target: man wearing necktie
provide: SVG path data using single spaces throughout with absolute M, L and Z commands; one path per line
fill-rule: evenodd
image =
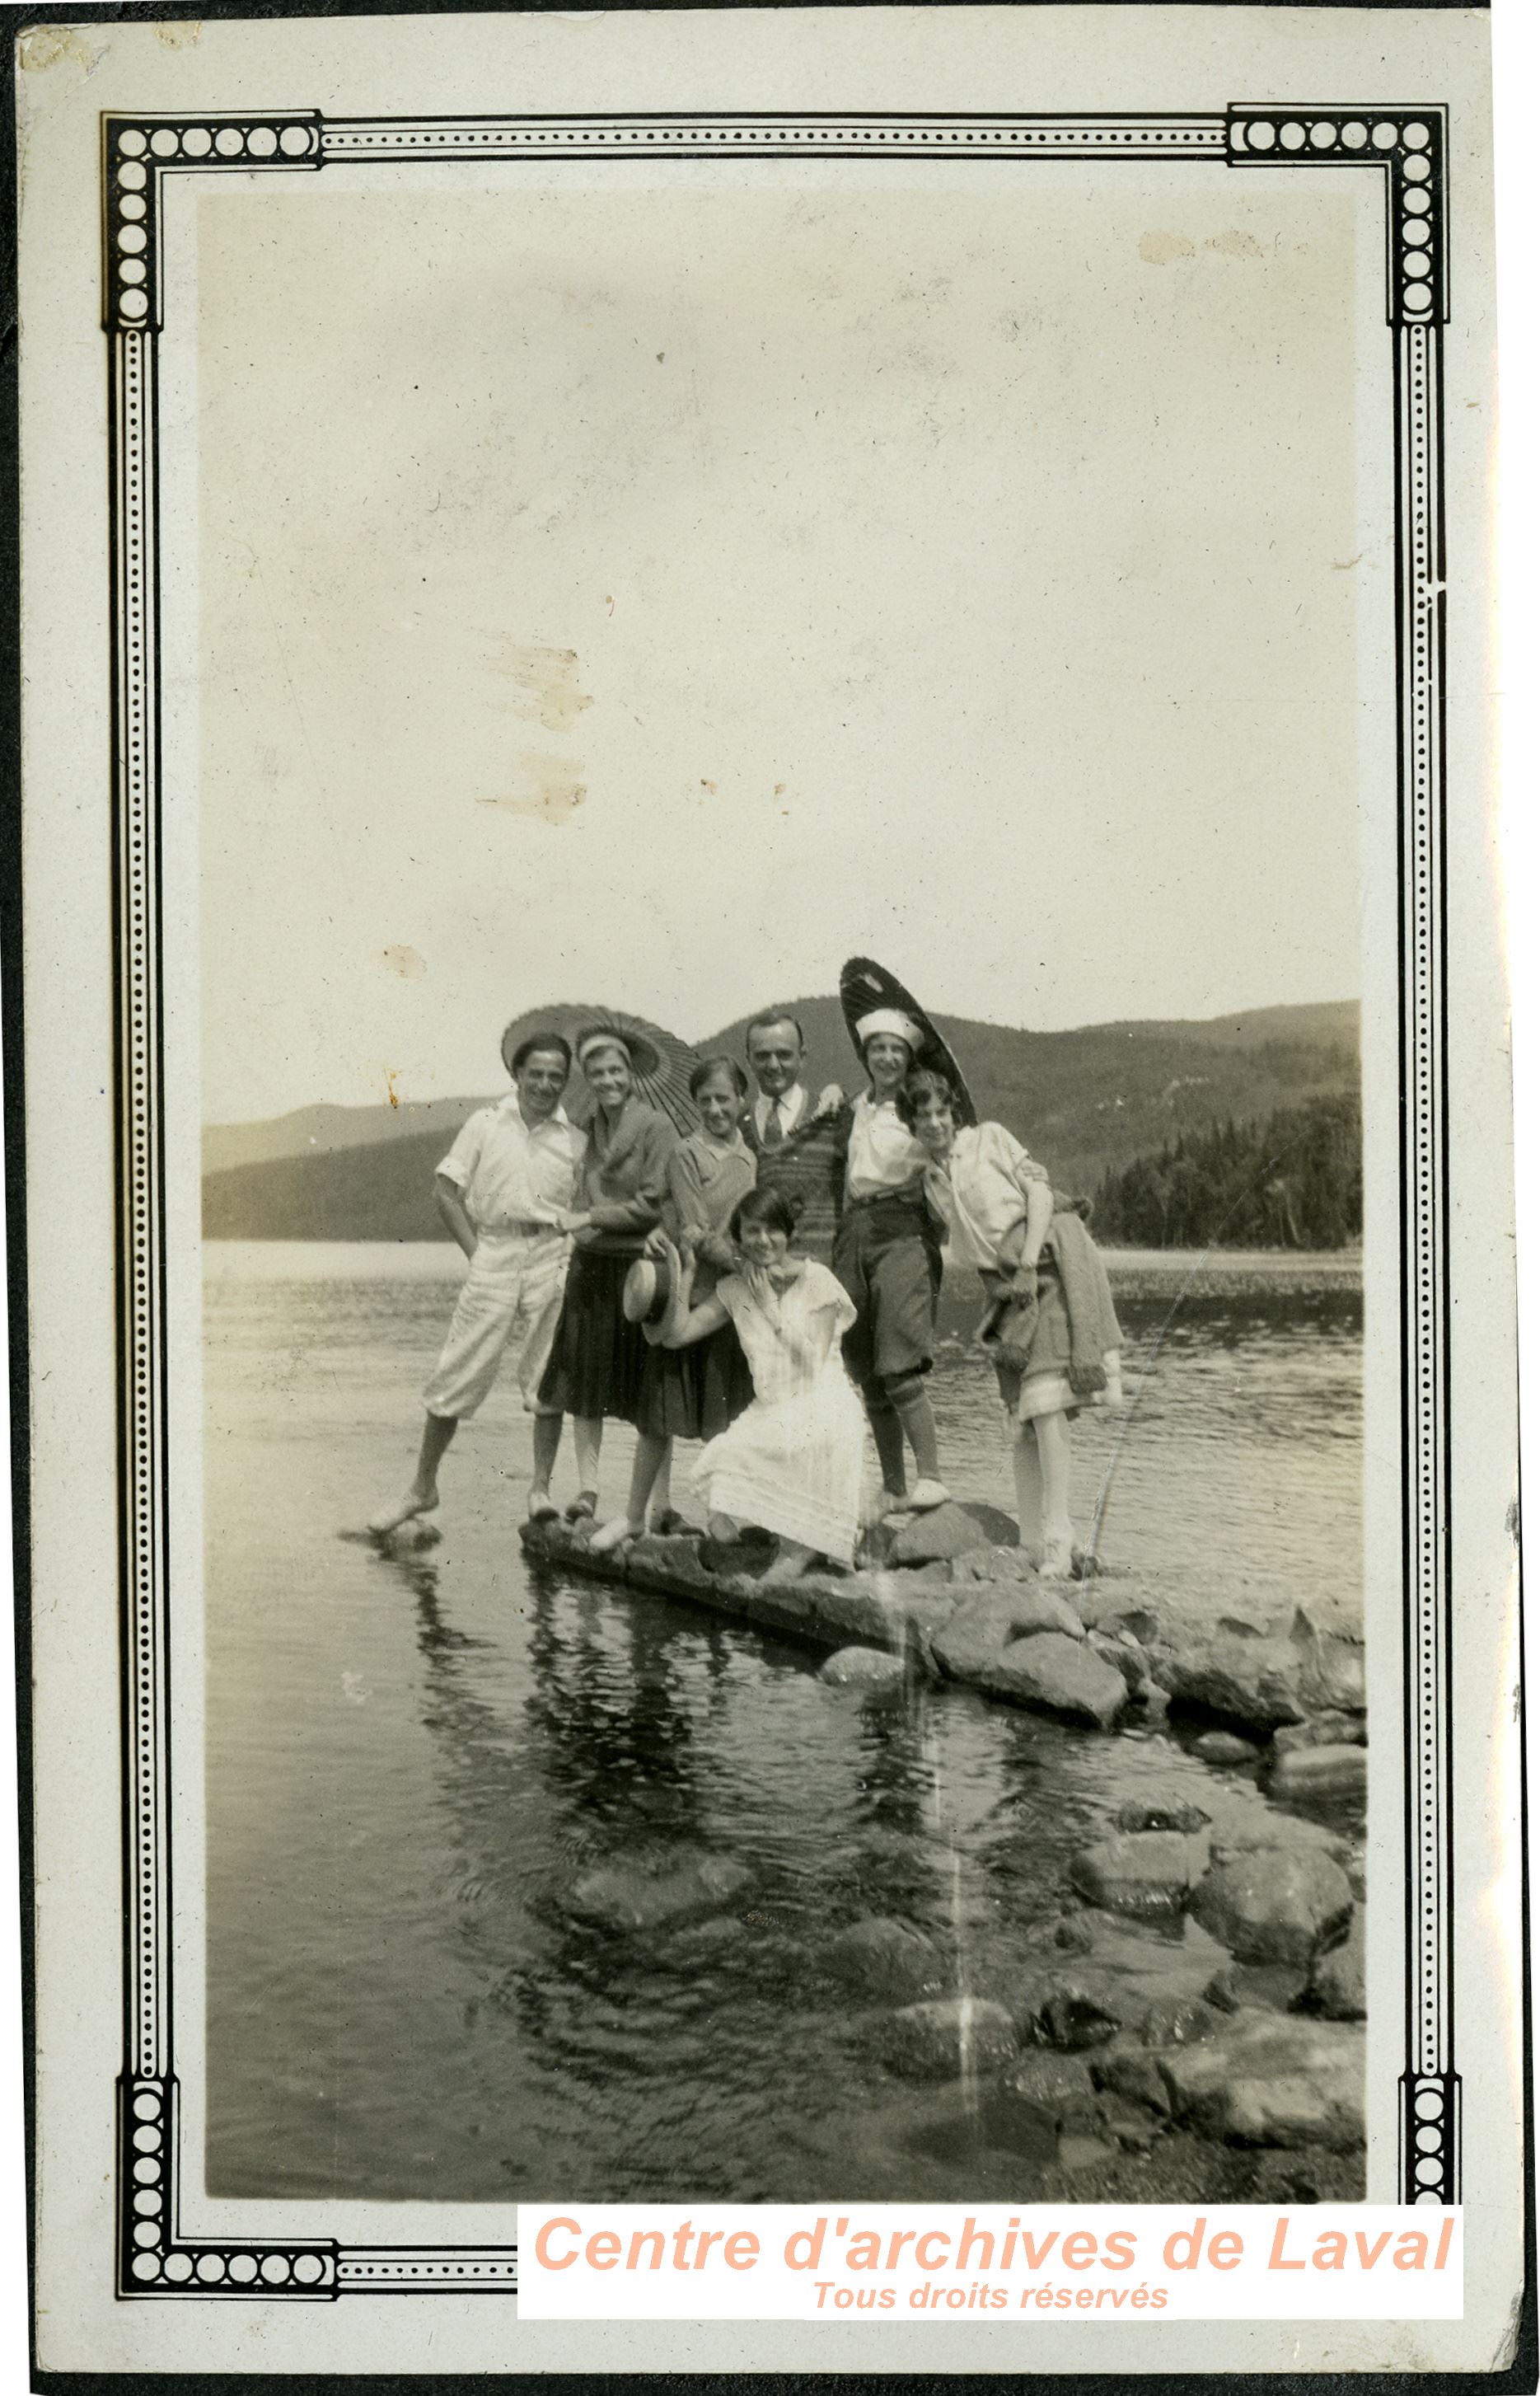
M 765 1014 L 750 1022 L 746 1032 L 746 1053 L 759 1093 L 741 1118 L 741 1129 L 750 1146 L 757 1154 L 776 1148 L 803 1125 L 838 1109 L 843 1102 L 843 1090 L 837 1085 L 827 1085 L 815 1103 L 801 1079 L 805 1062 L 803 1032 L 796 1018 L 783 1011 Z

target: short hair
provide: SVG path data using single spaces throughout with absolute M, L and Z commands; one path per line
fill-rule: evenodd
M 771 1185 L 754 1187 L 740 1200 L 732 1216 L 730 1229 L 736 1240 L 746 1223 L 762 1223 L 784 1232 L 789 1239 L 793 1235 L 803 1209 L 803 1201 L 794 1191 Z
M 541 1052 L 561 1053 L 565 1072 L 570 1074 L 573 1061 L 573 1049 L 565 1036 L 558 1032 L 535 1032 L 524 1037 L 514 1049 L 510 1065 L 511 1072 L 516 1075 L 532 1055 Z
M 689 1095 L 694 1099 L 707 1080 L 718 1072 L 724 1072 L 731 1080 L 739 1098 L 747 1098 L 749 1088 L 748 1077 L 735 1058 L 723 1054 L 713 1054 L 700 1060 L 692 1070 L 688 1083 Z
M 920 1102 L 928 1097 L 939 1099 L 955 1117 L 959 1105 L 959 1093 L 949 1079 L 943 1073 L 931 1067 L 916 1067 L 911 1070 L 895 1095 L 894 1105 L 900 1119 L 911 1134 L 914 1128 Z
M 790 1023 L 797 1033 L 799 1044 L 805 1050 L 805 1036 L 801 1021 L 790 1007 L 769 1009 L 751 1018 L 745 1030 L 745 1053 L 750 1055 L 753 1032 L 785 1022 Z

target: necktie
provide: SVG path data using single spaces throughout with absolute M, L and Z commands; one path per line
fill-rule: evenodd
M 762 1145 L 767 1149 L 781 1144 L 785 1136 L 780 1115 L 778 1100 L 773 1099 L 770 1104 L 762 1138 Z

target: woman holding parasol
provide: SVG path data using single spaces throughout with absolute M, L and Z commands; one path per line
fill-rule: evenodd
M 890 1506 L 926 1511 L 946 1501 L 949 1494 L 940 1475 L 936 1424 L 925 1384 L 933 1361 L 936 1303 L 941 1276 L 940 1234 L 923 1191 L 927 1156 L 897 1112 L 896 1098 L 914 1064 L 938 1065 L 957 1090 L 964 1121 L 974 1120 L 961 1072 L 940 1033 L 903 985 L 870 958 L 853 958 L 841 970 L 841 999 L 848 1031 L 869 1077 L 868 1088 L 825 1124 L 810 1125 L 761 1162 L 760 1183 L 793 1188 L 816 1168 L 828 1171 L 838 1217 L 832 1267 L 857 1311 L 844 1340 L 844 1360 L 862 1394 Z M 913 1456 L 917 1476 L 912 1492 L 906 1485 L 906 1445 Z
M 578 1032 L 575 1054 L 593 1106 L 579 1173 L 577 1202 L 561 1221 L 575 1242 L 563 1305 L 538 1394 L 541 1409 L 573 1417 L 579 1490 L 566 1512 L 569 1521 L 591 1520 L 597 1511 L 599 1459 L 604 1418 L 636 1419 L 647 1351 L 640 1325 L 628 1320 L 622 1303 L 626 1277 L 660 1219 L 676 1132 L 668 1116 L 644 1099 L 641 1089 L 658 1086 L 665 1064 L 658 1043 L 632 1020 L 607 1017 L 590 1020 Z M 538 1518 L 557 1511 L 549 1501 L 531 1512 Z

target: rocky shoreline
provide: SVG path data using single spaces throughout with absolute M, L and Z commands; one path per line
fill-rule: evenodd
M 592 1556 L 587 1525 L 527 1524 L 521 1535 L 530 1564 L 688 1601 L 828 1651 L 820 1672 L 834 1703 L 901 1703 L 919 1681 L 949 1684 L 1105 1735 L 1170 1731 L 1209 1768 L 1204 1803 L 1123 1803 L 1075 1855 L 1053 1918 L 1004 1924 L 987 1950 L 963 1956 L 908 1922 L 872 1915 L 832 1931 L 816 1963 L 864 2057 L 907 2088 L 904 2140 L 937 2155 L 1010 2155 L 1037 2190 L 1092 2199 L 1177 2193 L 1346 2200 L 1362 2195 L 1364 2025 L 1362 1884 L 1348 1818 L 1363 1794 L 1367 1759 L 1363 1656 L 1356 1616 L 1348 1605 L 1216 1569 L 1173 1583 L 1121 1572 L 1044 1582 L 1017 1546 L 1012 1519 L 984 1504 L 955 1505 L 869 1533 L 857 1572 L 774 1578 L 775 1542 L 716 1549 L 693 1537 L 643 1537 L 617 1554 Z M 677 1849 L 612 1860 L 578 1877 L 562 1898 L 573 1924 L 604 1937 L 648 1937 L 732 1912 L 752 1900 L 754 1860 Z

